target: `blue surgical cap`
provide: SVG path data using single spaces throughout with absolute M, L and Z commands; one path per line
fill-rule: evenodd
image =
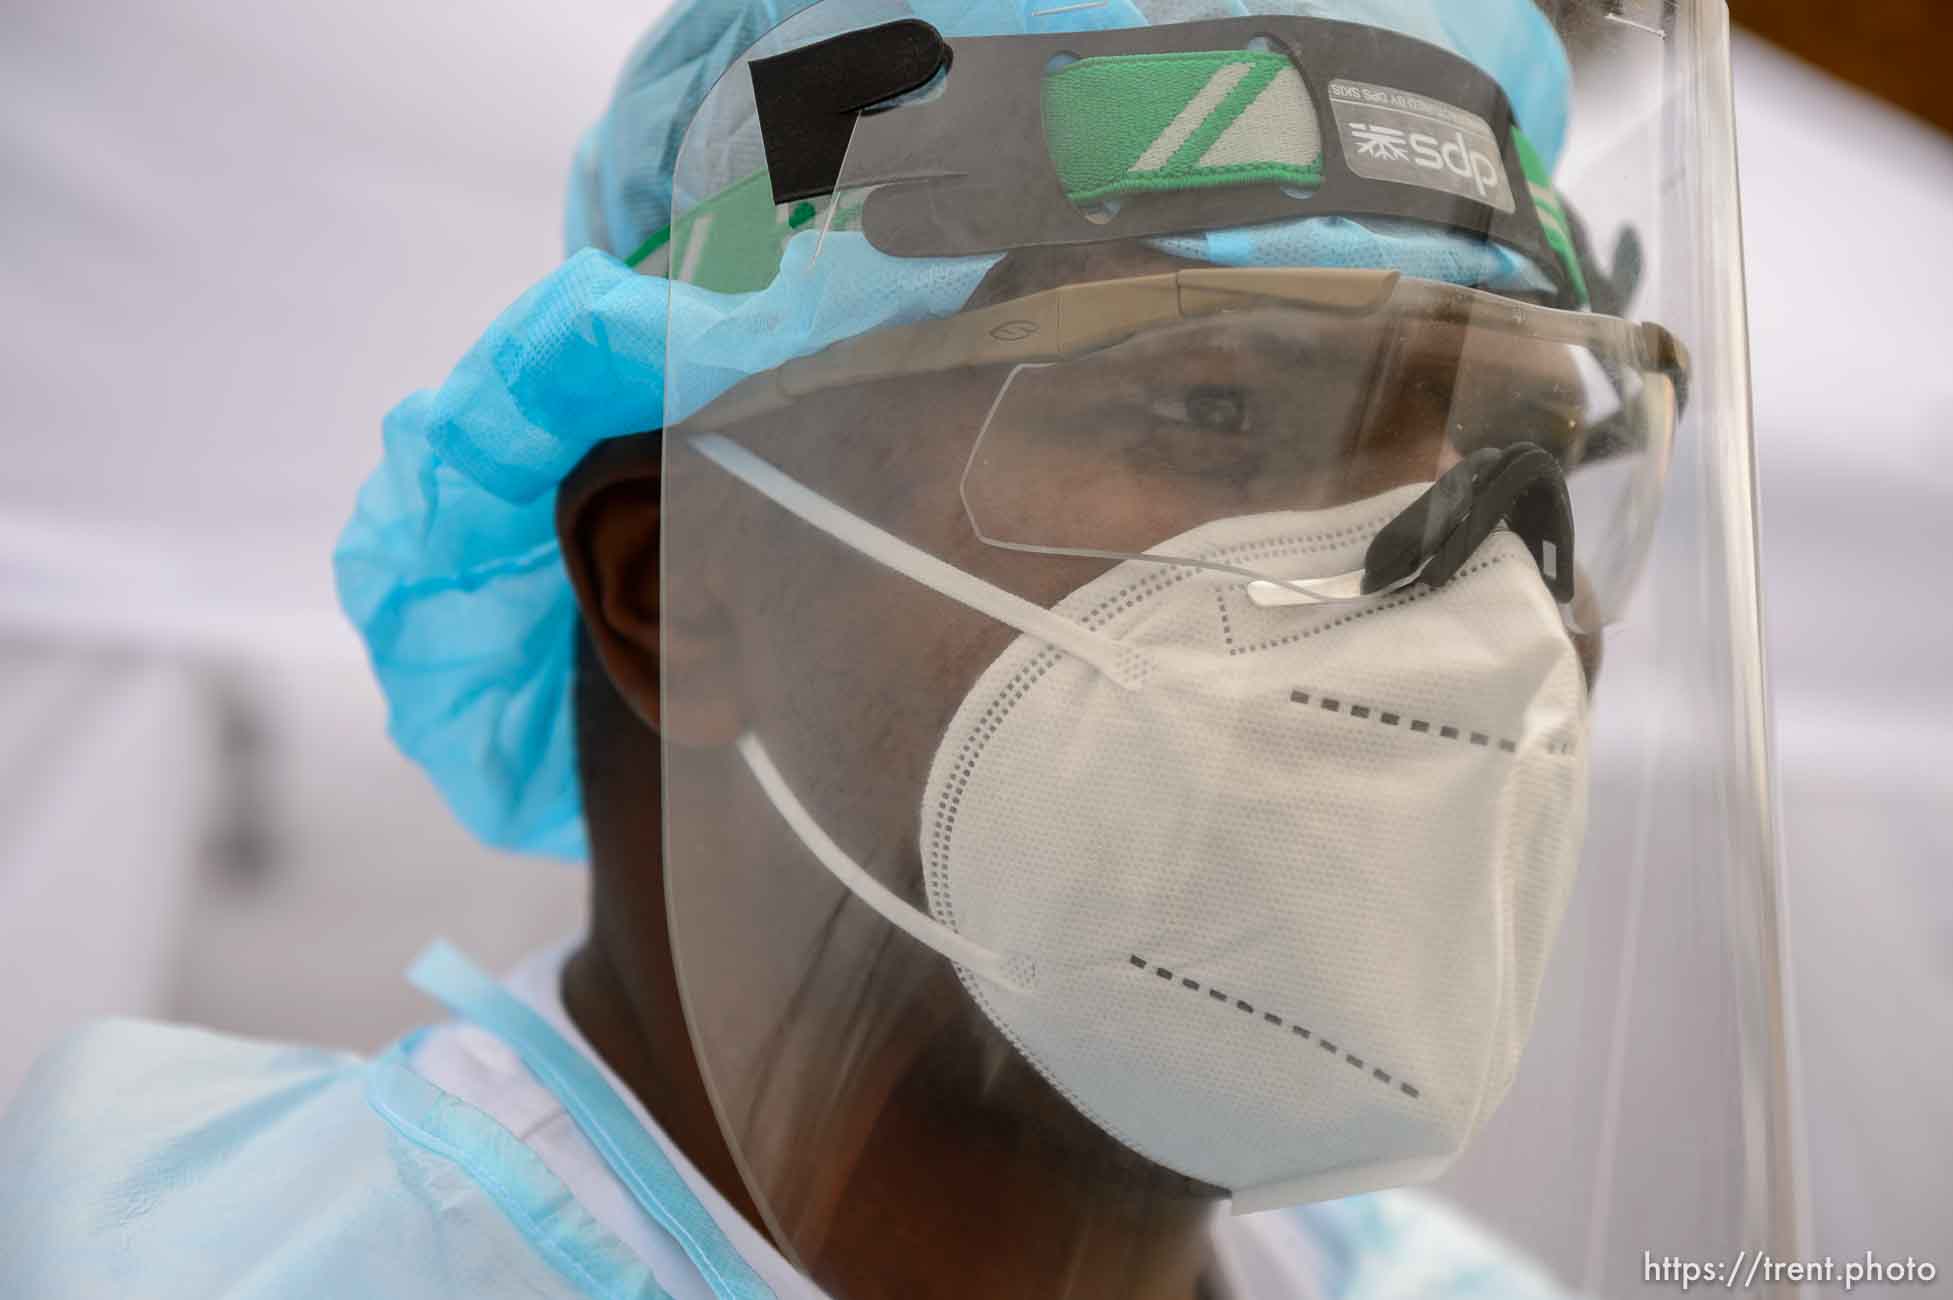
M 385 417 L 382 461 L 363 487 L 333 556 L 341 604 L 366 642 L 397 745 L 424 767 L 460 820 L 489 845 L 571 859 L 587 855 L 571 703 L 577 609 L 556 540 L 554 489 L 596 443 L 677 422 L 741 379 L 867 330 L 955 313 L 996 258 L 893 259 L 855 233 L 830 232 L 816 265 L 811 230 L 788 240 L 779 274 L 761 291 L 726 295 L 636 272 L 619 260 L 670 225 L 680 142 L 714 84 L 759 38 L 806 6 L 793 0 L 679 0 L 632 51 L 607 112 L 576 150 L 564 226 L 570 258 L 505 310 L 438 388 L 412 394 Z M 950 35 L 1098 29 L 1270 13 L 1317 15 L 1392 29 L 1463 54 L 1500 82 L 1530 143 L 1550 173 L 1563 144 L 1570 73 L 1563 48 L 1532 0 L 1115 0 L 1088 10 L 1035 0 L 864 0 L 827 9 L 853 28 L 913 13 Z M 1506 248 L 1403 222 L 1317 217 L 1159 241 L 1172 252 L 1224 265 L 1375 266 L 1454 283 L 1543 287 L 1541 273 Z M 685 365 L 667 386 L 667 343 Z

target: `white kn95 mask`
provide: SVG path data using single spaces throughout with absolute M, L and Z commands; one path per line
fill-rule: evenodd
M 950 961 L 990 1021 L 1059 1092 L 1103 1131 L 1163 1167 L 1230 1191 L 1239 1213 L 1434 1179 L 1483 1126 L 1510 1084 L 1532 1021 L 1540 980 L 1576 870 L 1586 806 L 1586 686 L 1574 647 L 1529 551 L 1511 531 L 1494 530 L 1450 580 L 1353 601 L 1270 601 L 1243 572 L 1289 580 L 1361 568 L 1369 540 L 1425 488 L 1417 484 L 1334 509 L 1214 520 L 1161 547 L 1215 567 L 1125 560 L 1048 610 L 957 570 L 849 513 L 729 441 L 708 434 L 693 445 L 728 473 L 868 557 L 1017 629 L 1021 635 L 974 683 L 939 744 L 921 801 L 920 835 L 927 915 L 871 877 L 816 824 L 750 732 L 738 747 L 775 807 L 813 854 L 866 904 Z

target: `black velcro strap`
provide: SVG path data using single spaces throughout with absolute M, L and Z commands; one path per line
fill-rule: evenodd
M 1421 579 L 1435 588 L 1450 580 L 1496 527 L 1505 522 L 1527 546 L 1557 602 L 1570 602 L 1574 594 L 1574 525 L 1563 472 L 1553 455 L 1531 442 L 1475 451 L 1446 473 L 1377 535 L 1366 552 L 1364 592 L 1381 590 L 1421 570 Z
M 856 118 L 862 111 L 925 86 L 947 63 L 950 49 L 933 26 L 919 19 L 905 19 L 849 33 L 748 64 L 775 204 L 831 193 L 844 164 Z

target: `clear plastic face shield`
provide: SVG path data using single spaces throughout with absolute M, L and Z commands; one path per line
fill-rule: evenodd
M 1191 21 L 1121 5 L 950 13 L 824 0 L 772 33 L 718 83 L 680 149 L 672 237 L 653 265 L 673 279 L 662 511 L 667 902 L 686 1016 L 720 1123 L 775 1242 L 832 1295 L 1283 1296 L 1268 1260 L 1334 1228 L 1316 1205 L 1418 1183 L 1576 1288 L 1622 1295 L 1644 1285 L 1642 1256 L 1793 1247 L 1796 1207 L 1781 1009 L 1724 27 L 1720 6 L 1487 6 L 1463 35 L 1406 4 Z

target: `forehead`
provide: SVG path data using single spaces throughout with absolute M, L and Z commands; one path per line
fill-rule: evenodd
M 739 420 L 739 437 L 774 446 L 789 459 L 841 456 L 849 459 L 882 446 L 880 431 L 894 431 L 909 455 L 940 444 L 942 436 L 980 418 L 996 394 L 999 364 L 895 375 L 801 393 L 785 407 Z M 1142 241 L 1129 240 L 1094 244 L 1041 246 L 1007 252 L 982 279 L 961 311 L 970 312 L 1068 285 L 1158 274 L 1206 263 L 1167 254 Z M 821 431 L 847 431 L 831 443 L 819 436 Z M 919 443 L 916 435 L 925 428 L 933 435 Z

